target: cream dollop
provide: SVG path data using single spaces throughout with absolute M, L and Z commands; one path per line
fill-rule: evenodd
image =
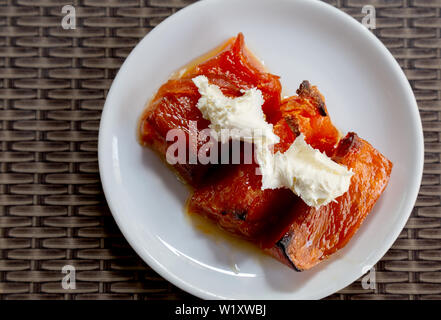
M 302 134 L 297 137 L 292 145 L 283 153 L 277 152 L 272 159 L 274 171 L 270 173 L 271 167 L 266 170 L 263 166 L 262 181 L 262 188 L 269 189 L 284 187 L 291 189 L 294 193 L 302 198 L 307 205 L 317 207 L 328 204 L 336 198 L 344 194 L 349 188 L 351 179 L 353 172 L 342 165 L 335 162 L 325 154 L 307 144 Z
M 247 142 L 254 142 L 257 140 L 265 140 L 265 144 L 274 144 L 279 142 L 279 137 L 273 133 L 273 126 L 267 122 L 261 107 L 264 101 L 261 91 L 256 88 L 241 91 L 243 95 L 236 98 L 231 98 L 224 95 L 218 86 L 209 83 L 207 77 L 203 76 L 198 76 L 192 79 L 201 95 L 197 105 L 204 118 L 212 122 L 209 126 L 215 136 L 226 136 L 221 134 L 222 130 L 229 132 L 228 138 L 246 141 Z

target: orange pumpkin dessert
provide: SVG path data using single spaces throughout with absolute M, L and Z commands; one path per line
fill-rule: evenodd
M 237 37 L 232 38 L 213 51 L 195 60 L 161 86 L 142 116 L 140 126 L 141 143 L 153 149 L 165 160 L 169 147 L 179 142 L 186 152 L 184 162 L 171 164 L 179 176 L 193 190 L 188 203 L 189 211 L 208 218 L 221 228 L 254 243 L 272 256 L 294 269 L 299 271 L 311 268 L 345 246 L 360 226 L 386 188 L 392 169 L 392 163 L 366 141 L 351 132 L 343 138 L 340 131 L 332 124 L 323 95 L 306 80 L 301 83 L 295 95 L 282 99 L 279 77 L 268 73 L 260 62 L 245 46 L 243 34 L 239 33 Z M 214 163 L 201 163 L 198 157 L 204 148 L 223 145 L 231 150 L 230 142 L 202 138 L 192 141 L 192 133 L 199 137 L 204 130 L 214 131 L 217 124 L 208 118 L 204 106 L 216 109 L 225 123 L 239 125 L 229 118 L 233 111 L 240 115 L 244 97 L 261 102 L 257 111 L 261 113 L 266 124 L 270 127 L 277 142 L 271 145 L 270 153 L 263 157 L 254 141 L 251 162 L 244 162 L 246 152 L 243 146 L 249 143 L 246 136 L 240 143 L 240 163 L 220 164 L 220 155 L 216 154 Z M 285 185 L 267 186 L 263 178 L 262 161 L 272 161 L 276 158 L 290 160 L 289 156 L 303 157 L 305 152 L 309 152 L 316 165 L 325 167 L 326 163 L 331 161 L 329 177 L 344 180 L 339 175 L 339 167 L 347 171 L 347 188 L 329 201 L 312 205 L 302 195 L 300 186 L 307 188 L 294 178 L 290 187 Z M 184 143 L 169 138 L 168 134 L 175 129 L 181 130 L 185 136 Z M 201 82 L 197 84 L 194 79 L 202 75 L 209 83 L 202 93 Z M 296 155 L 296 142 L 304 138 L 305 150 Z M 242 118 L 250 126 L 257 124 L 250 111 L 248 120 L 242 113 Z M 216 97 L 210 101 L 205 95 L 210 92 Z M 214 103 L 226 103 L 224 110 Z M 286 177 L 279 172 L 279 184 Z

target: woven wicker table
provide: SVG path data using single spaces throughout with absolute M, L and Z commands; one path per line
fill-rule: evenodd
M 178 299 L 191 297 L 161 278 L 138 258 L 122 236 L 109 212 L 101 189 L 97 161 L 97 141 L 100 116 L 107 91 L 120 65 L 140 39 L 165 18 L 193 1 L 177 0 L 0 0 L 0 299 Z M 364 15 L 360 9 L 366 4 L 374 5 L 377 17 L 375 33 L 390 50 L 403 68 L 417 97 L 424 128 L 426 160 L 422 184 L 416 206 L 406 227 L 391 249 L 376 266 L 377 289 L 363 290 L 360 279 L 329 299 L 441 299 L 441 207 L 440 164 L 441 142 L 441 0 L 333 0 L 328 2 L 360 20 Z M 62 278 L 61 268 L 68 263 L 76 267 L 76 290 L 67 292 L 59 285 Z M 76 8 L 77 30 L 61 29 L 61 7 L 70 3 Z

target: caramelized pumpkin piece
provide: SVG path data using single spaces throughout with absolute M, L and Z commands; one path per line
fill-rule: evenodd
M 345 246 L 360 226 L 386 187 L 392 168 L 392 163 L 366 141 L 360 138 L 354 133 L 349 133 L 345 138 L 341 140 L 333 155 L 335 161 L 353 170 L 354 174 L 351 179 L 351 184 L 349 190 L 334 202 L 316 209 L 308 206 L 303 202 L 296 202 L 292 209 L 290 214 L 294 219 L 286 233 L 270 251 L 271 254 L 283 262 L 298 270 L 305 270 L 309 269 L 335 252 Z
M 267 229 L 269 225 L 280 225 L 279 223 L 287 209 L 297 200 L 294 194 L 289 189 L 265 190 L 261 190 L 261 177 L 256 174 L 257 165 L 253 164 L 241 164 L 239 165 L 230 165 L 218 169 L 208 182 L 206 186 L 198 189 L 194 193 L 189 203 L 189 211 L 206 217 L 215 222 L 223 229 L 243 237 L 260 242 L 262 235 L 267 235 L 271 230 Z M 272 237 L 276 241 L 284 233 L 280 233 Z
M 199 183 L 210 167 L 197 164 L 189 164 L 190 154 L 197 155 L 198 150 L 205 142 L 199 141 L 195 144 L 190 143 L 190 130 L 196 134 L 200 131 L 208 127 L 209 121 L 205 120 L 199 110 L 195 107 L 200 96 L 192 81 L 188 79 L 170 80 L 160 88 L 155 98 L 149 106 L 150 110 L 142 121 L 141 126 L 141 140 L 143 144 L 151 147 L 161 155 L 165 161 L 167 149 L 171 144 L 177 142 L 176 138 L 172 141 L 166 141 L 167 133 L 172 129 L 177 129 L 182 130 L 185 134 L 185 141 L 179 141 L 185 143 L 183 147 L 186 152 L 186 158 L 185 163 L 179 163 L 173 166 L 182 179 L 191 186 Z M 195 128 L 191 128 L 190 122 L 193 121 Z
M 191 66 L 187 72 L 180 78 L 170 80 L 161 87 L 153 98 L 141 120 L 140 131 L 141 142 L 157 151 L 164 159 L 168 147 L 176 141 L 166 141 L 167 132 L 172 129 L 182 129 L 187 139 L 187 159 L 194 158 L 206 141 L 200 140 L 195 144 L 190 144 L 190 121 L 196 122 L 196 134 L 208 127 L 209 122 L 205 120 L 196 105 L 200 96 L 199 92 L 191 79 L 200 74 L 207 76 L 210 82 L 218 85 L 225 94 L 234 97 L 242 95 L 240 90 L 256 87 L 262 91 L 265 101 L 263 109 L 268 119 L 280 117 L 279 113 L 281 85 L 278 77 L 265 72 L 260 64 L 248 51 L 245 46 L 243 35 L 239 34 L 236 38 L 229 40 L 221 52 L 205 61 L 199 64 Z M 190 164 L 188 160 L 185 164 L 177 164 L 173 166 L 184 181 L 194 187 L 198 186 L 204 178 L 210 167 L 210 165 Z
M 245 46 L 243 34 L 239 33 L 231 48 L 222 52 L 215 57 L 203 63 L 188 71 L 184 76 L 191 78 L 199 75 L 203 75 L 207 77 L 210 83 L 219 86 L 225 95 L 236 97 L 242 95 L 241 90 L 256 88 L 261 91 L 264 99 L 264 103 L 262 109 L 268 122 L 273 123 L 280 119 L 281 84 L 278 76 L 266 72 L 259 60 L 255 58 L 249 50 Z

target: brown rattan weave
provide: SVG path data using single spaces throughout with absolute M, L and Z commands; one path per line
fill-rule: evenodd
M 122 236 L 108 210 L 100 184 L 97 160 L 97 139 L 101 110 L 109 87 L 120 65 L 140 39 L 165 18 L 194 1 L 188 0 L 0 0 L 0 299 L 177 299 L 191 297 L 160 277 L 138 258 Z M 328 2 L 360 20 L 364 16 L 360 9 L 367 4 L 375 5 L 377 15 L 377 28 L 374 32 L 394 55 L 405 72 L 416 94 L 423 123 L 425 140 L 425 164 L 424 175 L 418 199 L 409 222 L 394 245 L 376 267 L 377 289 L 363 290 L 360 280 L 328 298 L 335 299 L 441 299 L 441 187 L 440 183 L 441 123 L 441 0 L 333 0 Z M 77 272 L 77 290 L 68 293 L 60 287 L 61 269 L 66 264 L 75 265 Z M 61 6 L 73 3 L 77 14 L 77 30 L 61 29 Z

